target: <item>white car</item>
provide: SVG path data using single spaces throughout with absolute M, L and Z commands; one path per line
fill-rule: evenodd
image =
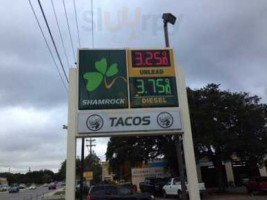
M 174 195 L 178 195 L 179 199 L 183 198 L 182 197 L 182 190 L 180 178 L 176 177 L 177 178 L 171 178 L 166 185 L 163 186 L 163 195 L 166 199 L 167 196 Z M 204 182 L 200 183 L 199 184 L 200 195 L 202 196 L 206 189 L 205 186 Z M 186 187 L 188 187 L 188 185 L 186 182 Z
M 31 185 L 29 188 L 29 190 L 33 190 L 37 189 L 36 185 Z
M 0 188 L 0 192 L 5 191 L 6 191 L 10 188 L 6 185 L 1 185 Z

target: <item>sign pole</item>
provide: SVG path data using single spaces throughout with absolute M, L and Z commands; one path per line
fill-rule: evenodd
M 177 85 L 179 102 L 179 106 L 183 108 L 182 110 L 181 108 L 181 118 L 183 126 L 184 132 L 183 137 L 184 154 L 186 167 L 188 184 L 189 195 L 190 199 L 195 200 L 200 200 L 199 188 L 197 175 L 195 158 L 191 126 L 190 117 L 188 103 L 186 87 L 183 70 L 181 68 L 177 68 L 176 73 L 177 81 Z
M 69 110 L 68 117 L 68 126 L 67 147 L 67 152 L 66 173 L 66 199 L 71 200 L 75 200 L 75 181 L 76 161 L 76 139 L 75 137 L 77 129 L 77 119 L 76 115 L 77 111 L 77 88 L 78 90 L 77 83 L 78 83 L 77 79 L 78 75 L 77 74 L 78 70 L 73 68 L 71 68 L 69 72 L 70 83 L 69 84 L 69 99 L 68 112 Z
M 178 165 L 179 167 L 179 172 L 181 183 L 182 194 L 178 194 L 178 195 L 182 195 L 182 199 L 185 200 L 187 200 L 186 189 L 185 177 L 184 170 L 184 162 L 182 156 L 182 150 L 181 143 L 182 139 L 180 135 L 176 136 L 175 137 L 175 142 L 177 154 Z
M 80 178 L 80 200 L 83 200 L 83 181 L 84 165 L 84 137 L 82 138 L 81 151 L 81 163 Z

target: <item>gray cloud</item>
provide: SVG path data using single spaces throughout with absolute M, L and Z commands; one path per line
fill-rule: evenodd
M 176 52 L 177 63 L 185 68 L 186 77 L 188 86 L 198 88 L 212 82 L 221 83 L 223 88 L 235 91 L 246 91 L 263 96 L 263 102 L 267 102 L 266 64 L 267 60 L 267 29 L 266 25 L 267 15 L 267 4 L 265 0 L 250 1 L 246 0 L 224 1 L 203 0 L 184 1 L 169 0 L 166 4 L 164 0 L 126 1 L 116 0 L 112 1 L 94 1 L 95 38 L 94 42 L 96 48 L 155 47 L 164 47 L 161 13 L 170 11 L 178 17 L 175 27 L 170 27 L 170 41 Z M 62 129 L 62 124 L 67 124 L 67 102 L 68 98 L 36 23 L 27 1 L 19 0 L 14 3 L 7 0 L 2 0 L 0 8 L 0 21 L 1 25 L 0 36 L 0 110 L 1 114 L 0 119 L 0 170 L 6 170 L 10 167 L 15 171 L 25 172 L 28 168 L 37 169 L 50 168 L 56 171 L 66 156 L 66 131 Z M 91 47 L 90 16 L 91 7 L 87 0 L 82 0 L 77 3 L 81 37 L 83 47 Z M 50 25 L 67 72 L 69 67 L 64 57 L 51 6 L 50 1 L 42 1 Z M 57 9 L 63 36 L 71 64 L 74 62 L 63 9 L 62 1 L 54 1 Z M 77 37 L 74 21 L 75 21 L 72 2 L 68 1 L 67 6 L 75 50 L 78 46 Z M 105 149 L 108 138 L 98 139 L 95 152 L 105 161 Z M 126 23 L 120 23 L 122 11 L 127 11 L 127 19 Z M 32 1 L 39 18 L 42 19 L 38 8 L 37 1 Z M 80 144 L 78 140 L 77 155 L 80 155 Z M 47 36 L 44 21 L 40 20 Z M 105 17 L 108 14 L 110 18 L 107 24 Z M 109 28 L 119 25 L 117 29 Z M 137 11 L 141 15 L 136 15 Z

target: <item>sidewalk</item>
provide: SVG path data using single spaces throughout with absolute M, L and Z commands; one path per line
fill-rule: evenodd
M 57 189 L 45 194 L 44 195 L 44 196 L 39 198 L 38 200 L 45 200 L 52 199 L 50 200 L 55 199 L 61 199 L 63 198 L 64 200 L 65 196 L 66 195 L 61 195 L 53 196 L 58 192 L 63 192 L 65 189 L 65 187 L 64 187 Z M 54 196 L 55 198 L 52 197 Z

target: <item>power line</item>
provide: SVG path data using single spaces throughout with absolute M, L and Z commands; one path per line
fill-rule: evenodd
M 51 2 L 53 9 L 54 14 L 56 21 L 56 22 L 60 36 L 61 41 L 65 57 L 67 61 L 69 67 L 70 66 L 71 66 L 67 55 L 66 50 L 64 43 L 62 34 L 59 24 L 58 19 L 55 8 L 53 1 L 54 0 L 51 0 Z
M 64 68 L 63 64 L 61 59 L 56 45 L 52 34 L 47 20 L 43 9 L 41 4 L 40 0 L 38 0 L 38 3 L 39 5 L 44 19 L 50 36 L 54 47 L 58 58 L 60 62 L 60 64 L 64 73 L 66 79 L 69 84 L 69 81 Z
M 77 12 L 76 4 L 76 0 L 73 0 L 74 6 L 75 16 L 76 22 L 77 36 L 78 34 L 79 47 L 81 47 L 80 36 L 78 23 Z
M 67 22 L 68 30 L 70 38 L 72 48 L 74 59 L 76 60 L 74 48 L 73 44 L 72 37 L 70 29 L 69 22 L 66 9 L 65 0 L 63 0 L 64 11 L 66 20 Z
M 29 3 L 32 11 L 37 22 L 39 28 L 42 34 L 44 40 L 49 51 L 50 55 L 51 56 L 54 63 L 56 67 L 58 73 L 60 77 L 66 91 L 68 94 L 68 90 L 66 85 L 61 74 L 59 70 L 59 68 L 53 55 L 51 49 L 45 36 L 39 21 L 35 11 L 32 5 L 31 0 L 28 0 Z
M 91 33 L 92 41 L 92 48 L 94 48 L 94 23 L 93 8 L 93 0 L 91 0 L 91 14 L 92 22 L 91 20 L 92 24 L 92 29 Z

